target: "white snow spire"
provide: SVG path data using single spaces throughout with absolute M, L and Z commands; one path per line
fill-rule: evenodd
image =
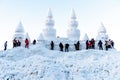
M 86 32 L 83 38 L 83 41 L 89 40 L 87 33 Z
M 24 33 L 24 31 L 25 33 L 24 28 L 21 21 L 20 21 L 15 31 L 15 33 L 13 37 L 13 39 L 19 40 L 20 41 L 22 46 L 24 45 L 24 35 L 25 37 Z
M 49 7 L 48 12 L 46 22 L 45 26 L 46 24 L 46 27 L 53 27 L 54 26 L 54 22 L 51 9 Z
M 76 19 L 76 15 L 74 9 L 72 9 L 71 15 L 71 19 Z
M 15 32 L 24 33 L 24 29 L 21 21 L 20 21 L 15 31 Z
M 101 25 L 98 30 L 98 34 L 96 38 L 98 40 L 104 40 L 102 41 L 108 40 L 108 35 L 106 33 L 106 29 L 103 24 L 102 22 Z
M 39 37 L 37 39 L 38 43 L 41 43 L 39 44 L 44 45 L 44 41 L 45 42 L 42 34 L 40 33 Z
M 72 9 L 71 14 L 71 18 L 70 16 L 71 19 L 69 25 L 71 28 L 76 28 L 78 26 L 78 22 L 76 20 L 76 15 L 74 9 Z
M 78 28 L 77 30 L 78 24 L 77 20 L 76 22 L 76 17 L 74 9 L 72 9 L 72 11 L 70 19 L 69 27 L 67 31 L 67 37 L 71 40 L 79 40 L 80 38 L 80 30 Z
M 51 8 L 48 9 L 48 13 L 47 17 L 51 19 L 53 18 Z
M 44 39 L 42 34 L 40 34 L 37 40 L 38 41 L 43 41 Z
M 98 33 L 106 33 L 106 29 L 103 24 L 102 22 L 101 25 L 98 31 Z
M 51 9 L 49 7 L 47 18 L 45 24 L 46 27 L 43 29 L 42 34 L 44 39 L 47 40 L 54 40 L 55 37 L 56 39 L 56 30 L 54 28 L 54 22 Z

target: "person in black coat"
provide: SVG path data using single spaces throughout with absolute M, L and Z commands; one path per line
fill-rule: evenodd
M 89 41 L 87 39 L 86 44 L 86 49 L 90 48 L 89 47 L 88 45 Z
M 80 46 L 80 42 L 78 41 L 75 45 L 74 43 L 75 49 L 75 50 L 79 50 Z
M 60 46 L 60 51 L 63 51 L 64 46 L 63 45 L 60 41 L 59 48 Z
M 114 48 L 114 42 L 115 41 L 111 40 L 111 47 Z
M 35 45 L 36 44 L 36 40 L 34 39 L 33 41 L 33 45 Z
M 17 46 L 21 46 L 21 42 L 18 40 L 17 42 Z
M 109 46 L 108 41 L 105 41 L 106 52 L 108 50 Z
M 65 52 L 68 52 L 69 50 L 69 44 L 67 42 L 65 45 Z
M 54 43 L 55 42 L 51 41 L 50 46 L 51 46 L 51 50 L 54 50 Z
M 92 49 L 95 49 L 95 42 L 94 38 L 91 39 Z
M 77 44 L 74 44 L 75 48 L 76 51 L 77 49 Z
M 4 44 L 4 50 L 7 50 L 7 40 Z
M 77 50 L 79 50 L 80 44 L 79 40 L 77 43 Z
M 16 47 L 17 47 L 17 42 L 16 37 L 13 41 L 13 48 Z
M 103 44 L 101 40 L 100 39 L 98 43 L 99 49 L 99 50 L 103 50 L 102 44 Z

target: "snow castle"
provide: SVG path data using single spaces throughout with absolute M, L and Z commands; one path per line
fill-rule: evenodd
M 70 45 L 70 49 L 71 51 L 75 50 L 74 44 L 78 41 L 80 41 L 80 49 L 85 49 L 85 44 L 86 40 L 89 40 L 89 38 L 87 34 L 86 33 L 81 41 L 80 38 L 80 31 L 81 30 L 77 29 L 78 25 L 78 23 L 76 19 L 77 19 L 74 9 L 72 9 L 70 17 L 69 25 L 66 33 L 67 34 L 67 38 L 62 38 L 56 37 L 56 29 L 54 29 L 54 24 L 55 24 L 52 13 L 51 9 L 49 7 L 48 12 L 45 22 L 45 26 L 39 36 L 37 40 L 39 44 L 40 43 L 42 44 L 46 47 L 50 49 L 50 42 L 53 41 L 55 45 L 55 49 L 58 50 L 59 50 L 59 43 L 62 42 L 63 44 L 63 45 L 67 43 L 71 44 Z M 25 38 L 28 38 L 30 42 L 30 38 L 28 34 L 28 32 L 25 36 L 24 31 L 25 33 L 24 28 L 21 22 L 20 22 L 15 31 L 14 37 L 12 38 L 15 38 L 23 43 L 24 43 Z M 99 29 L 98 30 L 98 35 L 96 37 L 96 41 L 95 39 L 96 43 L 99 41 L 100 40 L 102 40 L 104 43 L 107 39 L 108 41 L 108 36 L 105 28 L 102 22 L 101 25 Z M 96 45 L 96 49 L 97 48 L 97 44 Z

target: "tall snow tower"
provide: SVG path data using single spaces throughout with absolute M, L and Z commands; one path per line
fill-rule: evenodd
M 69 28 L 67 30 L 67 35 L 68 39 L 74 41 L 75 40 L 79 40 L 80 38 L 80 30 L 78 28 L 77 30 L 78 24 L 77 20 L 76 22 L 76 17 L 74 9 L 72 9 L 71 18 L 70 16 L 71 19 L 69 23 Z
M 18 41 L 23 42 L 24 38 L 24 28 L 21 22 L 20 21 L 15 31 L 15 33 L 13 37 L 13 39 L 20 40 Z
M 51 9 L 49 8 L 47 17 L 45 23 L 45 27 L 42 31 L 42 33 L 44 40 L 54 40 L 56 37 L 56 30 L 52 27 L 54 27 L 54 22 Z
M 98 34 L 96 39 L 99 40 L 104 40 L 102 41 L 108 40 L 108 35 L 106 33 L 106 29 L 103 24 L 102 22 L 101 25 L 98 30 Z

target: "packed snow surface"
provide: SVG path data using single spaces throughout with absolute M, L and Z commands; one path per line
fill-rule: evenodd
M 55 50 L 50 50 L 44 47 L 39 44 L 31 46 L 29 49 L 28 49 L 21 47 L 19 47 L 7 50 L 8 51 L 0 51 L 0 80 L 120 80 L 120 52 L 113 49 L 107 51 L 103 50 L 95 50 L 93 49 L 76 51 L 68 52 L 62 52 Z

